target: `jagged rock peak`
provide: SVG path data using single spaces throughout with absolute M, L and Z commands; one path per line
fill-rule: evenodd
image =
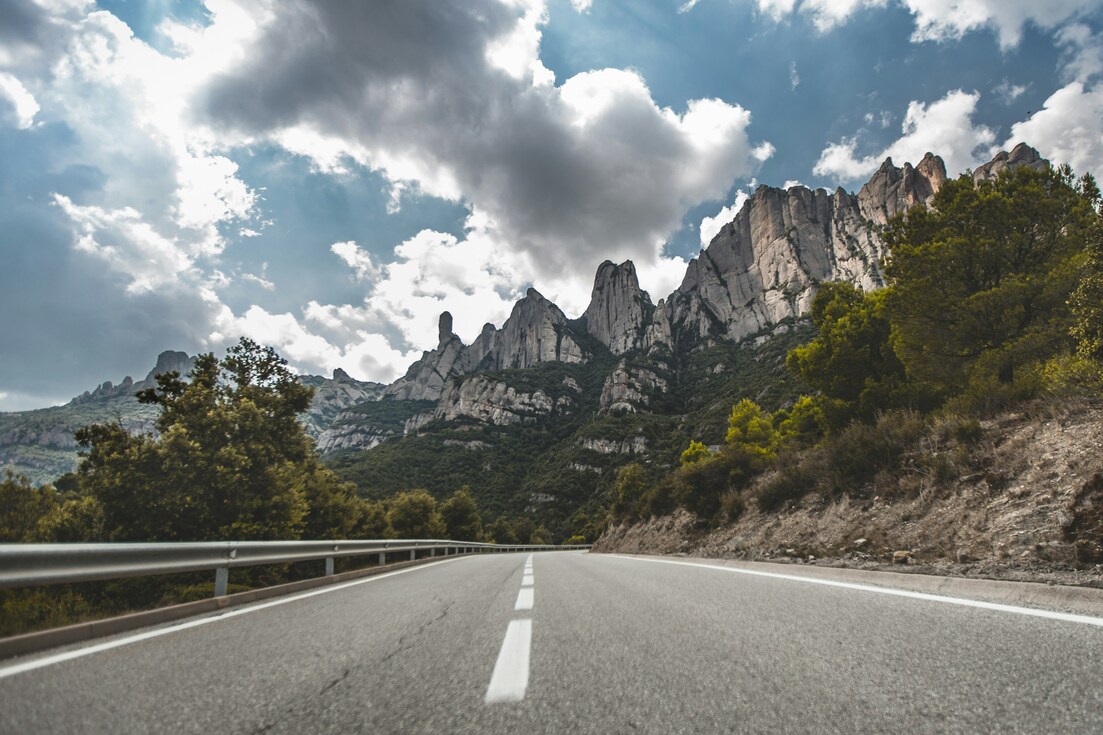
M 438 346 L 443 345 L 453 337 L 453 318 L 449 311 L 445 311 L 440 314 L 438 325 Z
M 70 405 L 77 405 L 93 401 L 112 398 L 131 394 L 139 390 L 156 386 L 156 376 L 170 372 L 176 372 L 185 377 L 195 364 L 195 358 L 182 351 L 175 351 L 167 350 L 159 354 L 155 367 L 149 372 L 144 380 L 137 382 L 127 375 L 119 385 L 115 385 L 110 381 L 106 381 L 91 391 L 85 391 L 82 395 L 75 397 L 70 401 Z
M 991 161 L 978 167 L 973 173 L 974 182 L 979 182 L 996 178 L 1002 172 L 1015 167 L 1024 165 L 1037 169 L 1042 169 L 1049 165 L 1048 161 L 1042 157 L 1036 149 L 1024 143 L 1019 143 L 1009 152 L 1001 151 L 995 155 Z
M 530 367 L 540 362 L 559 361 L 573 363 L 584 362 L 585 356 L 581 348 L 570 335 L 566 327 L 568 320 L 559 308 L 533 288 L 529 288 L 525 297 L 515 304 L 510 316 L 495 335 L 494 362 L 497 369 Z
M 159 354 L 156 365 L 146 377 L 146 382 L 152 382 L 157 375 L 175 371 L 185 376 L 192 368 L 195 362 L 195 358 L 189 356 L 186 352 L 166 350 Z
M 332 379 L 335 381 L 351 381 L 352 379 L 343 369 L 339 368 L 334 368 L 332 375 Z
M 945 165 L 941 158 L 928 151 L 915 168 L 908 162 L 901 169 L 894 166 L 891 157 L 886 159 L 879 169 L 861 189 L 858 196 L 858 203 L 862 216 L 878 225 L 884 225 L 894 216 L 918 204 L 927 202 L 947 180 Z
M 629 260 L 617 265 L 607 260 L 599 266 L 596 275 L 590 303 L 584 314 L 589 332 L 618 355 L 640 347 L 645 324 L 654 310 L 649 295 L 640 289 L 634 264 Z

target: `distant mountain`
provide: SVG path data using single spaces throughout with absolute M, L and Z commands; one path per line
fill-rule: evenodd
M 132 433 L 156 434 L 157 407 L 138 403 L 135 392 L 156 386 L 155 376 L 172 371 L 185 375 L 194 367 L 195 357 L 179 351 L 165 351 L 159 355 L 155 365 L 143 380 L 136 382 L 128 375 L 117 386 L 108 381 L 74 398 L 65 405 L 23 412 L 0 413 L 0 467 L 25 475 L 37 483 L 51 482 L 62 474 L 74 470 L 78 461 L 78 448 L 74 435 L 77 429 L 87 425 L 118 420 Z M 344 408 L 378 398 L 384 388 L 381 384 L 354 380 L 341 370 L 335 370 L 332 378 L 303 376 L 299 379 L 316 390 L 310 410 L 301 418 L 308 432 L 316 438 Z

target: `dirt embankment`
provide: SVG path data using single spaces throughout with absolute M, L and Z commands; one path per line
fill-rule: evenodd
M 904 473 L 829 499 L 812 494 L 773 513 L 763 513 L 752 500 L 737 522 L 711 530 L 686 511 L 636 524 L 611 526 L 594 547 L 595 551 L 770 560 L 872 569 L 885 568 L 930 573 L 1103 586 L 1103 405 L 1096 404 L 1041 404 L 982 423 L 982 439 L 960 459 L 961 472 L 951 479 Z M 753 486 L 745 495 L 754 497 Z

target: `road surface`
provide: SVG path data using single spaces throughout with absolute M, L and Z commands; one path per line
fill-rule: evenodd
M 1038 617 L 1009 610 L 737 572 L 721 563 L 676 561 L 567 552 L 474 556 L 446 560 L 38 655 L 0 662 L 0 733 L 552 733 L 1103 732 L 1103 619 L 1074 616 Z

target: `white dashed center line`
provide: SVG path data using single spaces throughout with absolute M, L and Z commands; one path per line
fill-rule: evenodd
M 490 704 L 502 702 L 519 702 L 523 700 L 528 685 L 532 627 L 532 619 L 513 619 L 509 624 L 497 659 L 485 697 L 485 703 Z M 529 554 L 524 565 L 521 587 L 514 607 L 514 611 L 532 610 L 534 603 L 533 557 Z

